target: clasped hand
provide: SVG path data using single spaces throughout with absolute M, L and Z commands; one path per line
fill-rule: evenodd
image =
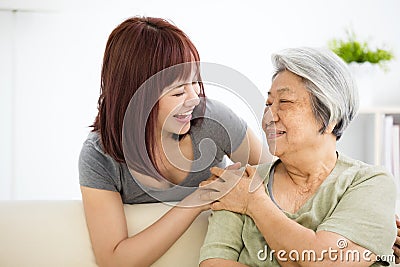
M 210 169 L 212 175 L 208 180 L 201 182 L 199 189 L 200 196 L 202 200 L 211 202 L 211 210 L 228 210 L 243 214 L 247 214 L 249 203 L 251 201 L 259 194 L 266 193 L 262 188 L 263 180 L 258 174 L 255 167 L 248 165 L 244 168 L 240 168 L 240 163 L 233 164 L 225 169 L 214 167 Z

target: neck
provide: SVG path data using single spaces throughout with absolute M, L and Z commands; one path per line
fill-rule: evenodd
M 312 149 L 308 151 L 301 151 L 289 156 L 283 156 L 281 159 L 283 167 L 294 184 L 301 186 L 313 187 L 314 183 L 319 186 L 327 177 L 332 171 L 336 164 L 337 159 L 336 148 L 336 140 L 333 142 L 322 142 L 316 149 Z
M 166 144 L 170 145 L 171 144 L 175 144 L 179 143 L 179 140 L 176 138 L 175 137 L 173 133 L 161 131 L 157 131 L 156 142 L 156 146 L 159 147 L 165 146 Z

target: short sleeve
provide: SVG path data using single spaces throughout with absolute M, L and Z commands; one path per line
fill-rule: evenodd
M 240 145 L 243 141 L 245 137 L 247 129 L 247 125 L 245 121 L 241 118 L 233 111 L 228 107 L 222 103 L 216 100 L 211 99 L 207 99 L 207 106 L 206 119 L 207 129 L 212 137 L 221 149 L 228 155 L 235 151 Z
M 367 178 L 357 179 L 347 190 L 340 200 L 332 214 L 319 225 L 317 231 L 323 230 L 337 233 L 345 237 L 355 243 L 369 250 L 377 255 L 392 255 L 392 247 L 396 236 L 395 213 L 396 192 L 393 178 L 388 174 L 381 172 Z
M 224 210 L 219 211 L 214 211 L 209 218 L 209 224 L 207 234 L 203 245 L 200 251 L 200 257 L 199 262 L 212 258 L 218 258 L 236 261 L 238 260 L 241 251 L 243 247 L 242 235 L 242 231 L 244 223 L 244 215 L 239 214 Z
M 117 168 L 110 158 L 100 151 L 91 143 L 92 142 L 87 141 L 83 145 L 80 153 L 79 160 L 79 177 L 80 185 L 93 188 L 106 190 L 113 191 L 118 191 L 116 180 L 118 173 Z

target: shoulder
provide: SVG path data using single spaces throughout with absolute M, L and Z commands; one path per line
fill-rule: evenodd
M 104 152 L 99 133 L 95 132 L 90 132 L 87 138 L 84 142 L 80 153 L 79 160 L 80 169 L 90 168 L 103 169 L 107 170 L 109 172 L 114 172 L 118 171 L 118 163 L 110 156 Z
M 381 166 L 373 165 L 368 164 L 359 160 L 356 160 L 340 153 L 338 160 L 338 164 L 345 168 L 344 174 L 347 174 L 347 176 L 354 176 L 352 183 L 354 185 L 365 182 L 371 180 L 376 180 L 378 177 L 380 181 L 384 181 L 393 184 L 393 178 L 391 174 L 387 170 Z
M 213 99 L 209 98 L 206 98 L 201 100 L 206 102 L 197 106 L 194 111 L 193 116 L 194 119 L 199 118 L 206 119 L 204 120 L 211 119 L 212 121 L 216 120 L 221 119 L 224 121 L 231 118 L 238 119 L 240 119 L 236 113 L 229 107 L 225 104 L 220 101 Z
M 237 149 L 245 137 L 247 130 L 247 123 L 233 111 L 224 104 L 216 100 L 207 98 L 204 113 L 203 115 L 201 111 L 201 107 L 197 108 L 194 113 L 194 118 L 201 118 L 201 122 L 194 124 L 191 133 L 195 140 L 199 142 L 205 138 L 209 138 L 214 141 L 217 147 L 221 148 L 220 152 L 224 154 L 230 154 Z
M 80 185 L 93 188 L 115 191 L 119 191 L 121 186 L 120 177 L 121 172 L 120 167 L 121 165 L 103 151 L 99 134 L 95 132 L 91 132 L 83 144 L 79 157 L 79 175 Z
M 352 189 L 350 190 L 358 189 L 379 191 L 383 194 L 388 194 L 388 196 L 396 195 L 396 188 L 393 177 L 390 173 L 381 166 L 371 165 L 361 161 L 350 158 L 345 155 L 339 154 L 337 165 L 334 170 L 335 174 L 335 183 L 337 187 L 338 185 L 344 189 Z
M 106 155 L 104 152 L 101 142 L 100 136 L 99 133 L 95 132 L 90 132 L 87 137 L 82 146 L 81 153 L 81 157 L 79 158 L 93 156 L 101 157 L 105 157 Z
M 264 180 L 264 183 L 267 183 L 269 179 L 269 175 L 273 166 L 279 161 L 278 159 L 274 161 L 273 162 L 260 164 L 255 166 L 257 170 L 258 175 Z
M 83 147 L 92 147 L 99 151 L 103 152 L 103 148 L 101 143 L 100 134 L 97 132 L 90 132 L 87 137 L 85 141 L 84 142 Z
M 202 127 L 211 128 L 216 128 L 214 127 L 223 128 L 231 134 L 239 130 L 245 131 L 247 129 L 247 125 L 245 121 L 234 112 L 233 110 L 223 103 L 217 100 L 208 98 L 204 101 L 206 101 L 205 110 L 203 115 L 200 115 L 198 110 L 195 114 L 203 118 Z
M 225 104 L 220 101 L 214 99 L 208 98 L 206 100 L 206 107 L 205 116 L 217 117 L 236 116 L 237 116 L 235 112 Z

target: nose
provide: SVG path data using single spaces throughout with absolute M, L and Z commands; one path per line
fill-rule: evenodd
M 277 122 L 279 119 L 278 114 L 276 110 L 276 109 L 273 104 L 272 105 L 266 106 L 264 110 L 264 113 L 262 121 L 263 123 L 263 127 L 266 127 L 272 124 L 273 123 Z
M 192 83 L 185 86 L 186 87 L 185 90 L 187 90 L 187 96 L 185 100 L 184 104 L 186 107 L 190 107 L 197 106 L 200 102 L 199 94 L 200 92 L 198 83 Z

